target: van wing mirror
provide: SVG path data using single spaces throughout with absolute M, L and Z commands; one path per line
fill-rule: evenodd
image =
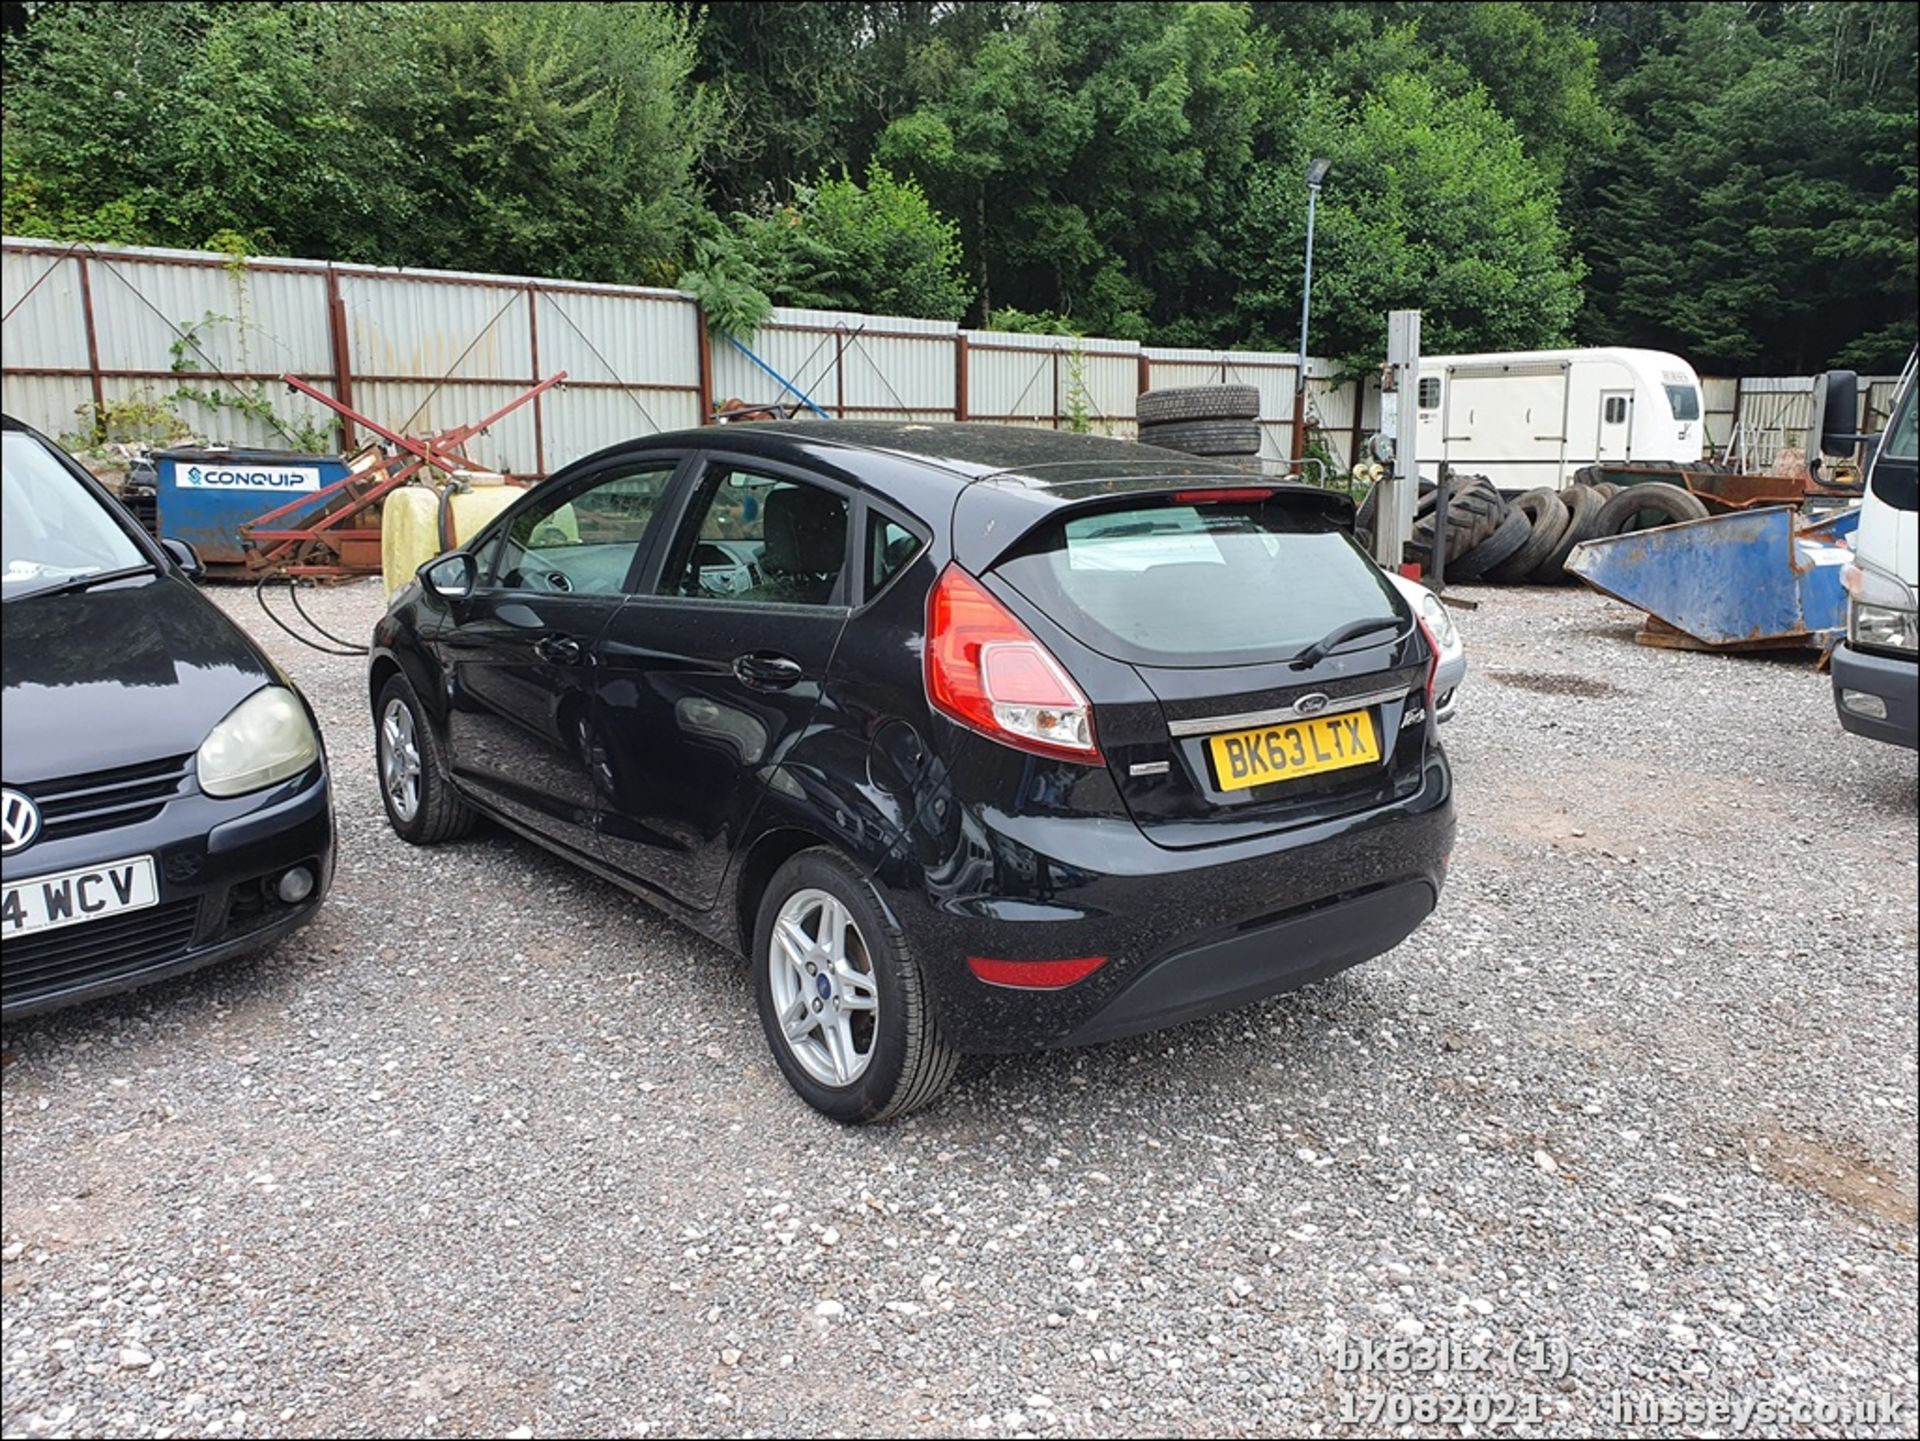
M 1836 457 L 1850 456 L 1860 441 L 1858 433 L 1858 381 L 1855 371 L 1831 370 L 1823 373 L 1815 379 L 1812 398 L 1811 438 L 1816 443 L 1819 454 Z

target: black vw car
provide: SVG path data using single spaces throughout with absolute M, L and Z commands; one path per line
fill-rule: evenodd
M 466 548 L 435 559 L 398 595 L 374 634 L 370 686 L 384 804 L 398 834 L 422 845 L 457 836 L 484 812 L 750 957 L 763 1024 L 778 1063 L 802 1098 L 838 1120 L 877 1121 L 928 1102 L 946 1085 L 959 1053 L 1079 1044 L 1144 1031 L 1299 986 L 1391 949 L 1435 907 L 1454 831 L 1449 770 L 1433 725 L 1434 643 L 1402 598 L 1351 540 L 1345 498 L 1126 442 L 1000 426 L 780 422 L 653 436 L 582 459 L 526 495 Z
M 330 786 L 318 731 L 304 699 L 243 632 L 189 582 L 199 562 L 184 543 L 154 541 L 90 475 L 37 432 L 5 419 L 0 487 L 0 607 L 4 792 L 0 821 L 0 1007 L 7 1019 L 105 994 L 266 946 L 312 917 L 329 884 L 334 857 Z

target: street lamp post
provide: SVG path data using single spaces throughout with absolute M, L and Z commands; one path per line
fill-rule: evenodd
M 1309 198 L 1299 347 L 1298 351 L 1292 432 L 1293 447 L 1297 458 L 1305 457 L 1305 408 L 1307 381 L 1306 368 L 1312 275 L 1313 246 L 1318 193 L 1330 167 L 1330 160 L 1317 158 L 1310 163 L 1306 175 Z

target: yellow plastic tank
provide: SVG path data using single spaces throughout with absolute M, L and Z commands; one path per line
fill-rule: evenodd
M 473 473 L 463 473 L 460 478 L 471 488 L 455 492 L 452 502 L 453 541 L 455 545 L 464 545 L 477 538 L 481 530 L 525 492 L 520 487 L 507 485 L 500 475 Z
M 441 551 L 437 536 L 439 499 L 436 492 L 424 485 L 405 485 L 389 493 L 382 501 L 381 520 L 382 572 L 386 593 L 390 596 L 414 576 L 419 567 Z
M 440 534 L 440 492 L 425 485 L 406 485 L 387 495 L 382 506 L 382 573 L 388 596 L 412 579 L 419 567 L 446 548 Z M 465 473 L 459 478 L 467 488 L 455 490 L 450 501 L 452 542 L 455 546 L 470 542 L 491 521 L 523 493 L 496 475 Z

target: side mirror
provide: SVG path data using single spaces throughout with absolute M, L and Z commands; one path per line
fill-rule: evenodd
M 452 551 L 420 566 L 417 575 L 426 591 L 442 601 L 453 602 L 467 599 L 472 595 L 477 583 L 477 564 L 473 555 L 465 551 Z
M 1834 457 L 1850 457 L 1859 443 L 1858 428 L 1858 383 L 1855 371 L 1826 371 L 1815 379 L 1812 396 L 1811 439 L 1817 439 L 1818 453 Z
M 162 549 L 183 574 L 191 580 L 198 580 L 205 574 L 205 567 L 191 544 L 175 538 L 162 538 L 159 542 Z

